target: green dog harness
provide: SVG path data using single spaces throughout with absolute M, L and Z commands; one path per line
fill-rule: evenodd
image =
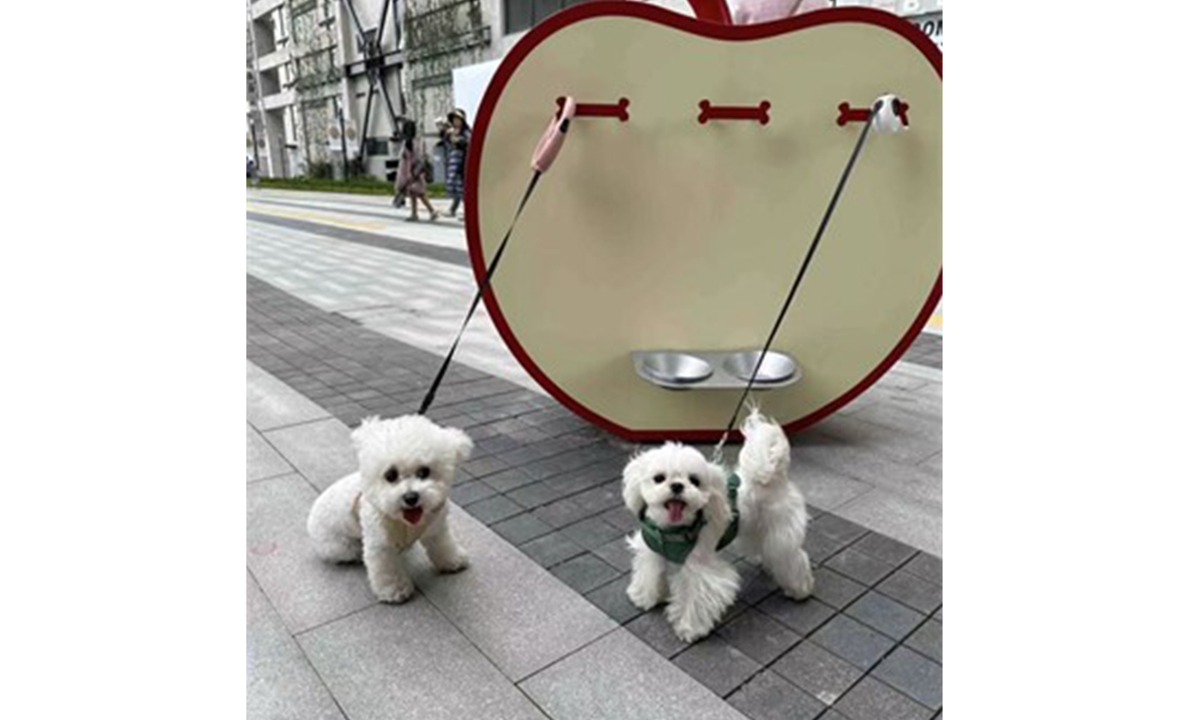
M 646 517 L 645 507 L 639 514 L 642 538 L 649 548 L 669 561 L 678 564 L 682 564 L 695 546 L 701 531 L 707 522 L 703 515 L 703 511 L 698 512 L 695 521 L 687 527 L 661 528 Z M 720 550 L 731 544 L 738 534 L 739 516 L 737 505 L 737 495 L 741 482 L 740 477 L 734 472 L 727 480 L 727 492 L 731 510 L 731 520 L 715 549 Z

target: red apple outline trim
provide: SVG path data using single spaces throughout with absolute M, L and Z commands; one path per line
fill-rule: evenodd
M 510 50 L 501 62 L 480 103 L 467 160 L 465 196 L 465 217 L 468 251 L 477 284 L 482 284 L 487 266 L 481 244 L 478 213 L 478 176 L 488 125 L 502 91 L 520 63 L 546 38 L 566 26 L 600 16 L 623 16 L 646 20 L 699 36 L 731 41 L 760 39 L 834 22 L 858 22 L 879 26 L 901 35 L 916 46 L 942 79 L 942 54 L 935 44 L 917 28 L 901 18 L 886 12 L 864 7 L 829 8 L 755 25 L 734 25 L 706 22 L 647 4 L 599 0 L 569 7 L 530 29 Z M 638 430 L 624 427 L 583 405 L 552 381 L 526 352 L 507 322 L 490 285 L 483 296 L 489 315 L 506 345 L 529 375 L 557 401 L 591 423 L 625 439 L 636 442 L 656 442 L 670 439 L 688 442 L 716 442 L 724 430 Z M 942 294 L 942 273 L 941 269 L 923 306 L 905 334 L 889 354 L 865 377 L 844 393 L 816 410 L 783 426 L 786 432 L 793 434 L 811 426 L 848 404 L 872 385 L 896 363 L 916 338 L 937 306 Z M 733 441 L 740 441 L 740 434 L 734 432 Z

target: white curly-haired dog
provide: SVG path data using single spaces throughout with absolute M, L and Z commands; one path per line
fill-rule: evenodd
M 468 436 L 460 429 L 444 428 L 417 414 L 386 420 L 367 418 L 351 434 L 358 456 L 360 470 L 337 481 L 318 497 L 310 512 L 306 526 L 320 556 L 334 562 L 364 561 L 372 590 L 382 602 L 404 602 L 415 590 L 400 558 L 419 539 L 436 571 L 453 573 L 466 567 L 469 560 L 450 533 L 447 518 L 449 492 L 457 467 L 468 458 L 473 446 Z
M 630 459 L 623 472 L 623 494 L 626 505 L 638 517 L 642 527 L 628 539 L 634 553 L 632 577 L 626 593 L 633 604 L 646 611 L 666 600 L 666 617 L 681 640 L 689 642 L 706 636 L 737 597 L 740 581 L 736 569 L 716 553 L 735 537 L 745 557 L 756 557 L 789 598 L 802 599 L 811 593 L 814 582 L 808 556 L 802 548 L 808 519 L 804 496 L 788 477 L 790 446 L 781 426 L 755 411 L 741 425 L 745 441 L 738 458 L 734 481 L 722 467 L 707 460 L 697 449 L 673 442 L 641 453 Z M 730 502 L 732 488 L 736 488 L 736 504 Z

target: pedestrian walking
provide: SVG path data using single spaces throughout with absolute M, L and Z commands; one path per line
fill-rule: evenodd
M 443 134 L 443 141 L 448 149 L 446 187 L 447 193 L 452 200 L 448 215 L 454 218 L 463 199 L 465 168 L 471 133 L 466 114 L 462 109 L 456 109 L 446 117 L 449 123 Z
M 406 199 L 411 199 L 411 213 L 407 221 L 418 221 L 418 202 L 423 203 L 430 213 L 430 221 L 436 221 L 439 216 L 427 197 L 427 184 L 430 169 L 426 158 L 416 137 L 417 131 L 415 121 L 405 120 L 402 126 L 401 135 L 402 146 L 395 186 L 396 195 L 393 204 L 397 207 L 403 207 Z

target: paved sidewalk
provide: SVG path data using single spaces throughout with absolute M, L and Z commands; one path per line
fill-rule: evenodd
M 619 537 L 633 527 L 619 497 L 619 471 L 632 447 L 581 421 L 540 391 L 512 361 L 489 323 L 475 319 L 474 352 L 453 365 L 431 417 L 468 430 L 477 448 L 454 490 L 453 523 L 477 561 L 460 576 L 436 577 L 418 556 L 420 597 L 398 608 L 374 603 L 362 569 L 319 564 L 307 547 L 303 520 L 316 492 L 355 467 L 346 428 L 369 414 L 396 415 L 414 411 L 475 286 L 449 247 L 417 231 L 383 234 L 326 222 L 316 210 L 312 219 L 274 218 L 248 222 L 248 581 L 249 717 L 708 717 L 872 719 L 941 717 L 941 375 L 941 338 L 926 339 L 862 398 L 794 440 L 793 478 L 810 498 L 814 518 L 806 547 L 819 566 L 817 595 L 801 604 L 786 600 L 750 561 L 731 556 L 747 581 L 739 602 L 713 637 L 689 646 L 675 640 L 660 612 L 641 613 L 623 598 L 630 563 Z M 440 688 L 476 684 L 449 706 Z
M 941 337 L 924 333 L 910 353 L 855 403 L 796 439 L 796 468 L 807 466 L 808 493 L 817 506 L 841 512 L 859 523 L 935 554 L 941 553 L 941 371 L 928 366 L 941 364 Z M 397 242 L 395 238 L 308 221 L 302 229 L 277 218 L 269 222 L 251 221 L 248 230 L 248 271 L 253 277 L 251 287 L 279 288 L 283 297 L 297 298 L 328 312 L 336 321 L 375 331 L 381 344 L 385 337 L 441 357 L 455 331 L 476 288 L 463 253 L 457 261 L 430 255 L 447 251 L 414 227 L 402 247 L 377 244 Z M 456 356 L 456 366 L 508 381 L 539 395 L 546 395 L 511 356 L 481 305 Z M 339 399 L 337 414 L 349 423 L 357 423 L 366 406 L 318 378 L 311 387 Z M 383 403 L 383 414 L 409 412 L 413 403 Z M 419 362 L 420 353 L 396 352 L 396 363 Z M 379 404 L 377 388 L 352 388 Z M 264 363 L 280 359 L 264 348 Z M 318 314 L 311 317 L 313 322 L 328 322 Z
M 248 718 L 595 718 L 737 719 L 742 717 L 708 689 L 655 652 L 468 514 L 452 508 L 452 526 L 473 560 L 471 568 L 454 576 L 437 576 L 418 550 L 410 560 L 419 593 L 404 606 L 379 605 L 370 593 L 363 568 L 321 563 L 310 550 L 304 528 L 308 509 L 319 491 L 355 466 L 346 426 L 263 370 L 248 363 L 247 590 Z

